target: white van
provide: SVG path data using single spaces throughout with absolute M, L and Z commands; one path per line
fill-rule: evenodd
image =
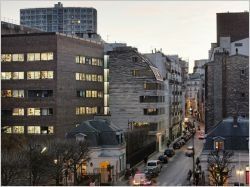
M 158 160 L 149 160 L 147 163 L 146 169 L 148 170 L 152 170 L 159 173 L 161 170 L 162 166 L 160 161 Z

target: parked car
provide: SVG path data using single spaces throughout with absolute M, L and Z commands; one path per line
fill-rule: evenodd
M 185 145 L 185 141 L 182 139 L 180 141 L 179 139 L 179 143 L 181 144 L 181 146 Z
M 151 180 L 148 180 L 145 173 L 139 173 L 135 174 L 135 175 L 133 179 L 133 185 L 136 186 L 146 186 L 151 185 Z
M 158 172 L 159 173 L 161 171 L 162 165 L 160 161 L 161 160 L 149 160 L 147 163 L 146 169 L 149 170 L 153 170 L 154 172 Z
M 175 151 L 172 149 L 167 149 L 164 151 L 164 155 L 169 156 L 167 157 L 171 157 L 175 155 Z
M 173 149 L 180 149 L 181 148 L 181 144 L 177 141 L 178 142 L 173 143 Z
M 188 148 L 187 146 L 187 149 L 185 153 L 185 155 L 189 157 L 193 156 L 194 152 L 193 150 L 193 146 L 189 146 Z
M 159 160 L 163 163 L 168 163 L 168 159 L 167 155 L 163 155 L 165 154 L 161 155 L 158 157 L 158 161 Z

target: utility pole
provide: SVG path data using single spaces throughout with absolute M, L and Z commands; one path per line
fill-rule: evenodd
M 193 182 L 194 184 L 195 174 L 195 153 L 194 142 L 195 134 L 193 134 L 193 140 L 192 138 L 193 142 L 192 140 L 193 148 L 193 157 L 192 155 L 193 161 Z M 193 127 L 194 125 L 194 120 L 193 122 Z

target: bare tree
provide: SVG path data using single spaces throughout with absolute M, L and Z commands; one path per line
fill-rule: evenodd
M 233 152 L 225 151 L 217 151 L 217 150 L 209 153 L 208 160 L 208 169 L 210 176 L 210 180 L 213 186 L 214 185 L 218 186 L 222 186 L 226 183 L 227 179 L 231 177 L 232 167 L 231 165 L 230 167 L 231 157 L 233 156 Z
M 24 165 L 24 154 L 22 150 L 23 146 L 24 139 L 20 136 L 14 136 L 7 134 L 2 133 L 1 144 L 2 142 L 1 151 L 1 181 L 2 185 L 18 184 L 17 180 L 21 178 L 21 169 Z
M 23 166 L 23 164 L 24 158 L 22 153 L 17 151 L 15 152 L 11 152 L 6 150 L 2 150 L 1 155 L 1 175 L 2 185 L 5 186 L 12 184 L 19 184 L 16 182 L 15 181 L 20 178 L 21 170 L 21 169 Z
M 59 185 L 61 179 L 64 177 L 67 179 L 67 176 L 70 170 L 72 170 L 74 174 L 74 184 L 78 184 L 77 171 L 80 166 L 84 160 L 88 159 L 88 150 L 87 143 L 85 142 L 78 142 L 74 140 L 76 139 L 63 139 L 65 140 L 53 139 L 49 144 L 49 154 L 50 160 L 51 166 L 50 164 L 52 174 L 52 178 L 56 181 L 56 185 Z

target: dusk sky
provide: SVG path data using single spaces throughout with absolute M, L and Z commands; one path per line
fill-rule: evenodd
M 153 48 L 161 49 L 166 54 L 177 54 L 185 60 L 189 60 L 190 64 L 190 71 L 192 71 L 193 61 L 195 60 L 208 58 L 208 51 L 212 42 L 216 42 L 216 13 L 225 12 L 242 12 L 249 9 L 249 5 L 248 1 L 161 1 L 77 1 L 61 1 L 64 7 L 93 7 L 97 9 L 98 17 L 98 32 L 106 42 L 123 42 L 138 48 L 139 52 L 144 53 L 149 53 Z M 52 7 L 59 1 L 43 1 L 1 1 L 1 16 L 2 20 L 7 18 L 19 23 L 19 9 L 23 8 Z

